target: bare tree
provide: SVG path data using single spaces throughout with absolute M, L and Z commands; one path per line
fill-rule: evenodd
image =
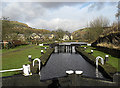
M 103 33 L 104 28 L 109 26 L 109 20 L 106 18 L 102 16 L 99 17 L 90 22 L 90 25 L 89 36 L 90 34 L 89 39 L 92 41 L 96 40 L 99 36 L 100 35 Z

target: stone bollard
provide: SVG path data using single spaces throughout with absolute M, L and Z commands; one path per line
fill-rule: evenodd
M 119 87 L 120 85 L 120 73 L 117 73 L 113 75 L 113 82 L 116 82 Z
M 31 63 L 32 59 L 32 55 L 28 55 L 28 59 Z

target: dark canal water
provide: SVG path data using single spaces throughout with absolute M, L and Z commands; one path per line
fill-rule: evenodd
M 96 68 L 93 66 L 88 62 L 79 54 L 75 52 L 75 46 L 72 46 L 72 48 L 66 46 L 65 48 L 65 46 L 57 47 L 56 45 L 54 53 L 51 56 L 46 65 L 46 66 L 41 69 L 41 80 L 45 80 L 54 78 L 59 77 L 66 76 L 66 70 L 71 70 L 75 71 L 78 70 L 83 71 L 83 75 L 90 77 L 96 77 Z M 102 74 L 98 71 L 97 75 L 98 75 L 99 78 L 103 78 Z M 69 46 L 69 43 L 65 43 L 68 44 Z M 60 45 L 62 45 L 61 43 Z

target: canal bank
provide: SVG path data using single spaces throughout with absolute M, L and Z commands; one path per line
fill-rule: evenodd
M 112 80 L 113 78 L 113 76 L 117 71 L 114 67 L 107 63 L 106 63 L 103 65 L 102 66 L 99 62 L 98 66 L 99 64 L 98 68 L 102 73 L 105 77 Z M 85 52 L 83 47 L 78 47 L 77 46 L 76 51 L 83 56 L 83 58 L 94 66 L 96 67 L 96 58 L 90 54 L 86 52 Z

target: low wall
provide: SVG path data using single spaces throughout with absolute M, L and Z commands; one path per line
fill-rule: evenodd
M 47 62 L 49 59 L 49 58 L 54 51 L 54 48 L 49 48 L 46 53 L 41 56 L 40 59 L 42 63 L 42 66 L 45 66 Z
M 41 63 L 41 68 L 40 68 L 41 70 L 43 66 L 45 66 L 51 55 L 54 51 L 54 48 L 51 48 L 47 49 L 46 53 L 45 53 L 40 57 Z M 37 74 L 35 73 L 39 73 L 39 67 L 38 69 L 39 65 L 38 67 L 39 64 L 36 64 L 33 68 L 32 62 L 31 64 L 31 69 L 32 73 Z
M 91 45 L 94 47 L 98 50 L 103 52 L 106 53 L 107 53 L 115 57 L 120 58 L 120 50 L 108 48 L 106 47 L 97 46 Z

